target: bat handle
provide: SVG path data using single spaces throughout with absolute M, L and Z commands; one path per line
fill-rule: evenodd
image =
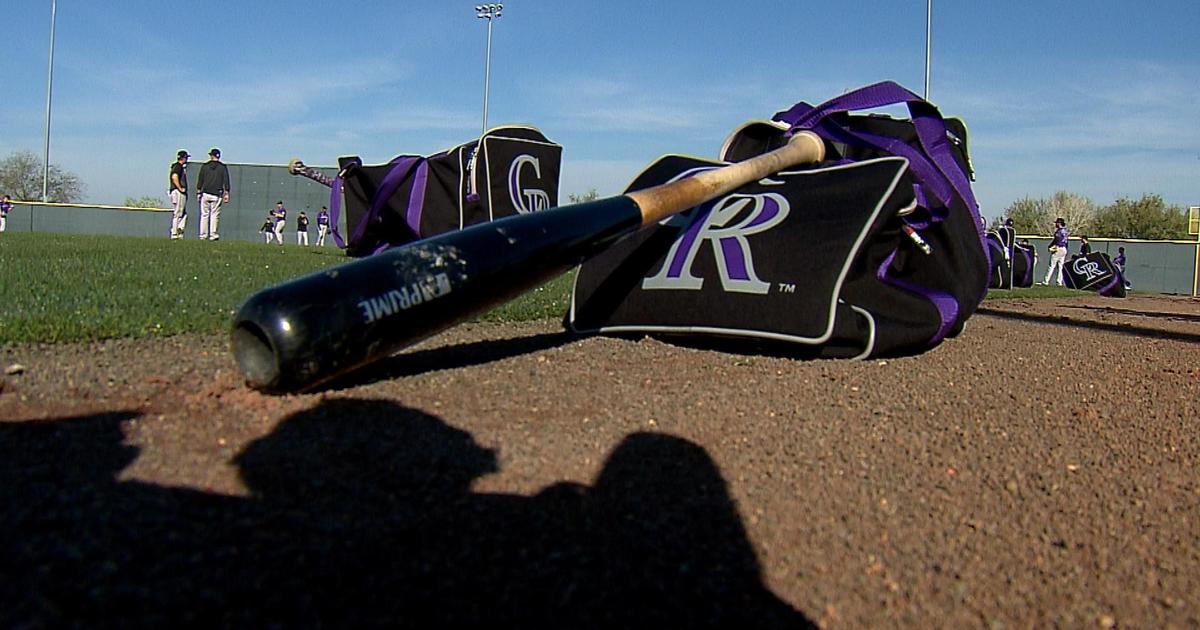
M 702 172 L 691 177 L 627 194 L 640 207 L 643 227 L 653 225 L 670 216 L 731 192 L 749 183 L 763 178 L 795 165 L 819 162 L 824 159 L 825 149 L 824 141 L 811 131 L 801 131 L 794 134 L 785 146 L 744 161 Z

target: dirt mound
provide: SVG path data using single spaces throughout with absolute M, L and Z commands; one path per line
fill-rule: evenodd
M 1200 301 L 1139 295 L 1128 299 L 992 300 L 970 321 L 964 334 L 921 356 L 874 361 L 802 361 L 689 349 L 660 342 L 568 337 L 555 322 L 462 326 L 315 394 L 273 397 L 243 387 L 222 336 L 0 348 L 0 366 L 15 366 L 0 388 L 0 525 L 9 546 L 0 559 L 0 625 L 151 624 L 183 619 L 206 624 L 438 624 L 451 621 L 620 627 L 647 620 L 669 626 L 790 627 L 809 622 L 828 627 L 1029 626 L 1197 626 L 1200 617 Z

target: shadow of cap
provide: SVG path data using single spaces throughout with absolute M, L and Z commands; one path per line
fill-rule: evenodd
M 426 495 L 459 495 L 467 493 L 472 480 L 497 470 L 495 451 L 479 446 L 468 432 L 454 428 L 437 418 L 386 400 L 325 400 L 315 407 L 285 418 L 270 434 L 252 442 L 234 459 L 242 478 L 254 494 L 264 497 L 280 497 L 313 495 L 342 500 L 365 495 L 407 496 L 417 492 Z

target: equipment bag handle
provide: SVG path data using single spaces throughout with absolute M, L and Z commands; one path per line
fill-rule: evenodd
M 391 167 L 374 193 L 367 210 L 358 224 L 353 230 L 347 242 L 351 245 L 357 245 L 365 234 L 368 227 L 376 218 L 409 175 L 416 169 L 418 181 L 414 185 L 405 221 L 413 230 L 414 234 L 419 234 L 419 222 L 427 169 L 425 158 L 418 156 L 399 156 L 390 161 Z M 341 178 L 339 177 L 331 195 L 331 207 L 340 210 L 339 198 L 341 191 Z M 344 246 L 335 231 L 335 239 L 340 247 Z M 331 210 L 331 222 L 337 216 Z M 414 212 L 413 199 L 417 201 Z
M 791 126 L 792 130 L 810 129 L 832 141 L 873 147 L 907 158 L 915 176 L 945 207 L 950 205 L 952 191 L 958 194 L 972 214 L 978 215 L 978 207 L 965 175 L 951 154 L 945 124 L 937 108 L 912 92 L 891 81 L 884 81 L 852 91 L 814 107 L 805 103 L 799 103 L 774 118 Z M 846 129 L 827 120 L 832 113 L 874 109 L 904 103 L 908 109 L 924 154 L 899 140 L 865 132 Z

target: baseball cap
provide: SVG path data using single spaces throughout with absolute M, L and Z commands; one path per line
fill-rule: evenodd
M 179 150 L 177 153 L 177 158 L 183 158 L 190 157 L 190 154 L 185 150 Z
M 209 151 L 209 155 L 220 158 L 219 157 L 221 156 L 221 151 L 217 148 L 213 148 Z

